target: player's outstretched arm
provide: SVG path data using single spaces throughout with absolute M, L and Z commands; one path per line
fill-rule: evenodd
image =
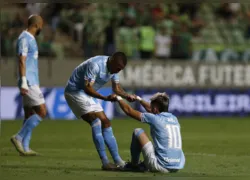
M 123 100 L 121 96 L 116 96 L 116 98 L 120 106 L 125 113 L 129 116 L 139 121 L 141 121 L 141 115 L 142 113 L 138 111 L 135 110 L 124 101 Z
M 97 92 L 96 91 L 93 87 L 94 82 L 89 82 L 87 79 L 85 82 L 85 86 L 84 90 L 89 96 L 100 99 L 107 101 L 112 101 L 112 99 L 102 95 Z M 113 102 L 115 99 L 116 98 L 113 98 Z
M 119 83 L 112 81 L 112 88 L 114 93 L 122 97 L 123 98 L 124 98 L 130 102 L 132 102 L 136 100 L 136 96 L 134 95 L 127 94 L 123 89 L 120 84 L 121 83 Z
M 142 97 L 137 96 L 136 98 L 145 109 L 145 110 L 150 113 L 153 111 L 151 111 L 151 107 L 150 104 L 142 99 L 140 98 Z

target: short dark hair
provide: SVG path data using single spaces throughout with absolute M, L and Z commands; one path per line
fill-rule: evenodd
M 36 15 L 31 15 L 28 19 L 28 27 L 30 27 L 36 24 L 40 21 L 40 16 Z
M 28 27 L 29 27 L 35 24 L 36 23 L 36 19 L 35 16 L 30 16 L 28 20 Z
M 160 113 L 161 112 L 168 112 L 169 104 L 169 96 L 165 93 L 157 93 L 151 97 L 151 104 L 155 104 L 158 108 Z
M 116 52 L 111 56 L 116 60 L 121 60 L 125 66 L 127 63 L 127 55 L 126 57 L 125 53 L 121 52 Z

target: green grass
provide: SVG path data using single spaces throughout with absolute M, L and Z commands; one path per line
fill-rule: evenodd
M 218 118 L 193 118 L 189 119 L 181 118 L 180 122 L 182 127 L 183 147 L 186 158 L 186 164 L 185 168 L 176 174 L 144 173 L 105 172 L 100 169 L 101 165 L 96 151 L 92 142 L 91 132 L 88 124 L 82 121 L 43 121 L 34 131 L 30 147 L 44 155 L 39 157 L 20 157 L 11 144 L 9 140 L 11 136 L 18 130 L 21 125 L 21 121 L 3 121 L 0 142 L 1 153 L 0 162 L 1 166 L 0 177 L 1 180 L 8 179 L 8 180 L 17 179 L 58 179 L 67 178 L 74 179 L 78 178 L 89 179 L 95 177 L 157 177 L 161 178 L 166 176 L 183 177 L 213 177 L 217 176 L 221 177 L 246 176 L 250 176 L 250 118 L 230 118 L 226 119 Z M 131 139 L 131 135 L 134 128 L 141 127 L 145 129 L 148 134 L 149 130 L 147 125 L 129 119 L 127 120 L 113 120 L 112 124 L 119 146 L 120 153 L 124 160 L 128 160 L 130 156 L 129 149 Z

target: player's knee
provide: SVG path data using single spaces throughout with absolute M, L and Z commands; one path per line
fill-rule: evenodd
M 92 125 L 92 122 L 93 124 L 96 119 L 97 119 L 97 115 L 96 117 L 95 113 L 92 112 L 85 114 L 80 117 L 89 124 Z
M 102 121 L 102 128 L 107 128 L 111 127 L 111 124 L 109 120 L 107 119 L 108 120 Z
M 38 114 L 43 120 L 45 118 L 47 113 L 46 109 L 42 111 Z
M 133 133 L 136 137 L 138 137 L 145 131 L 141 128 L 136 128 Z
M 111 123 L 109 119 L 107 117 L 104 117 L 100 118 L 102 125 L 103 130 L 104 128 L 108 128 L 111 127 Z
M 46 108 L 41 108 L 37 113 L 41 118 L 45 118 L 47 114 L 47 112 Z
M 37 115 L 39 115 L 42 119 L 46 117 L 47 112 L 45 104 L 44 104 L 37 106 L 33 107 L 33 109 Z

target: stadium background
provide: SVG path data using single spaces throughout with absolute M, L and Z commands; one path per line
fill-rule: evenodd
M 41 14 L 46 21 L 42 33 L 38 38 L 39 46 L 41 87 L 45 87 L 44 91 L 49 111 L 48 118 L 65 118 L 70 119 L 74 117 L 68 108 L 63 97 L 63 89 L 73 69 L 84 60 L 95 55 L 110 55 L 116 50 L 125 52 L 129 58 L 129 63 L 124 72 L 120 73 L 122 85 L 128 90 L 139 95 L 147 97 L 157 90 L 164 90 L 172 96 L 171 111 L 178 115 L 249 115 L 250 109 L 250 94 L 249 90 L 250 84 L 250 38 L 250 17 L 249 4 L 229 3 L 222 4 L 218 3 L 212 4 L 140 4 L 132 3 L 128 4 L 122 3 L 113 5 L 93 3 L 77 4 L 64 3 L 60 4 L 47 3 L 9 4 L 1 10 L 1 51 L 3 59 L 2 78 L 2 103 L 7 101 L 4 97 L 8 98 L 8 104 L 1 106 L 1 119 L 13 119 L 22 117 L 20 97 L 16 88 L 11 88 L 16 86 L 16 69 L 15 48 L 16 38 L 25 27 L 27 17 L 31 14 Z M 124 115 L 121 111 L 111 103 L 105 103 L 106 111 L 110 117 Z M 160 44 L 159 37 L 170 41 L 161 52 L 166 55 L 159 58 L 157 54 Z M 142 34 L 144 30 L 149 34 L 144 38 Z M 107 89 L 103 91 L 111 91 Z
M 125 70 L 120 73 L 121 85 L 128 91 L 147 99 L 156 91 L 166 91 L 171 96 L 170 110 L 180 118 L 183 129 L 184 139 L 187 155 L 187 159 L 196 169 L 187 165 L 187 171 L 192 170 L 192 174 L 182 174 L 182 176 L 231 175 L 249 175 L 246 169 L 237 169 L 237 167 L 220 166 L 219 162 L 225 162 L 229 164 L 237 164 L 238 158 L 249 159 L 249 147 L 245 141 L 249 138 L 250 100 L 250 3 L 216 3 L 208 4 L 204 3 L 188 4 L 182 3 L 162 4 L 148 4 L 128 3 L 112 4 L 86 3 L 82 4 L 64 3 L 18 3 L 16 4 L 6 4 L 1 7 L 1 53 L 2 57 L 1 68 L 1 119 L 8 120 L 3 122 L 3 167 L 7 173 L 23 163 L 14 161 L 9 164 L 9 158 L 14 152 L 7 140 L 9 136 L 17 130 L 20 125 L 21 121 L 8 121 L 9 120 L 19 120 L 23 118 L 22 102 L 16 85 L 17 63 L 15 55 L 15 47 L 16 39 L 26 25 L 27 17 L 32 14 L 41 14 L 45 20 L 44 29 L 38 38 L 40 79 L 48 110 L 47 120 L 75 120 L 74 116 L 66 104 L 63 94 L 63 89 L 74 68 L 89 57 L 96 55 L 109 55 L 117 50 L 125 52 L 129 58 L 128 64 Z M 50 153 L 49 146 L 54 147 L 54 157 L 58 153 L 67 154 L 67 149 L 60 149 L 60 152 L 56 152 L 55 148 L 61 148 L 60 145 L 56 146 L 53 127 L 58 128 L 57 136 L 66 138 L 65 140 L 76 158 L 81 157 L 79 149 L 84 148 L 79 145 L 73 137 L 65 137 L 64 130 L 67 126 L 74 126 L 76 131 L 90 131 L 85 125 L 81 128 L 76 120 L 70 125 L 66 122 L 57 121 L 43 123 L 34 138 L 48 145 L 46 150 L 35 143 L 35 147 L 44 153 Z M 115 132 L 121 149 L 128 149 L 130 140 L 124 140 L 124 134 L 119 133 L 119 128 L 130 137 L 132 129 L 139 125 L 115 120 L 127 118 L 115 103 L 101 102 L 109 118 L 113 120 Z M 156 54 L 162 39 L 168 40 L 169 44 L 160 52 L 165 53 L 164 58 Z M 101 89 L 101 93 L 107 94 L 111 93 L 110 83 L 105 88 Z M 90 168 L 98 166 L 98 159 L 94 153 L 95 164 L 90 164 Z M 74 166 L 61 174 L 67 175 L 69 171 L 74 171 Z M 199 167 L 199 162 L 206 160 L 206 165 Z M 132 103 L 132 107 L 141 108 L 138 103 Z M 49 162 L 42 160 L 42 165 L 47 166 Z M 68 165 L 59 164 L 54 165 L 63 168 Z M 238 135 L 238 139 L 232 136 L 232 132 Z M 88 138 L 91 150 L 94 148 Z M 217 154 L 224 154 L 227 159 Z M 229 142 L 230 137 L 235 142 Z M 214 163 L 214 168 L 208 165 Z M 143 32 L 147 32 L 144 39 Z M 57 173 L 58 169 L 51 169 Z M 214 147 L 213 141 L 218 144 Z M 87 136 L 80 135 L 82 139 Z M 33 169 L 28 166 L 26 170 Z M 200 173 L 200 168 L 205 172 Z M 130 156 L 126 150 L 126 156 Z M 73 129 L 71 133 L 76 134 Z M 237 154 L 234 158 L 233 153 Z

